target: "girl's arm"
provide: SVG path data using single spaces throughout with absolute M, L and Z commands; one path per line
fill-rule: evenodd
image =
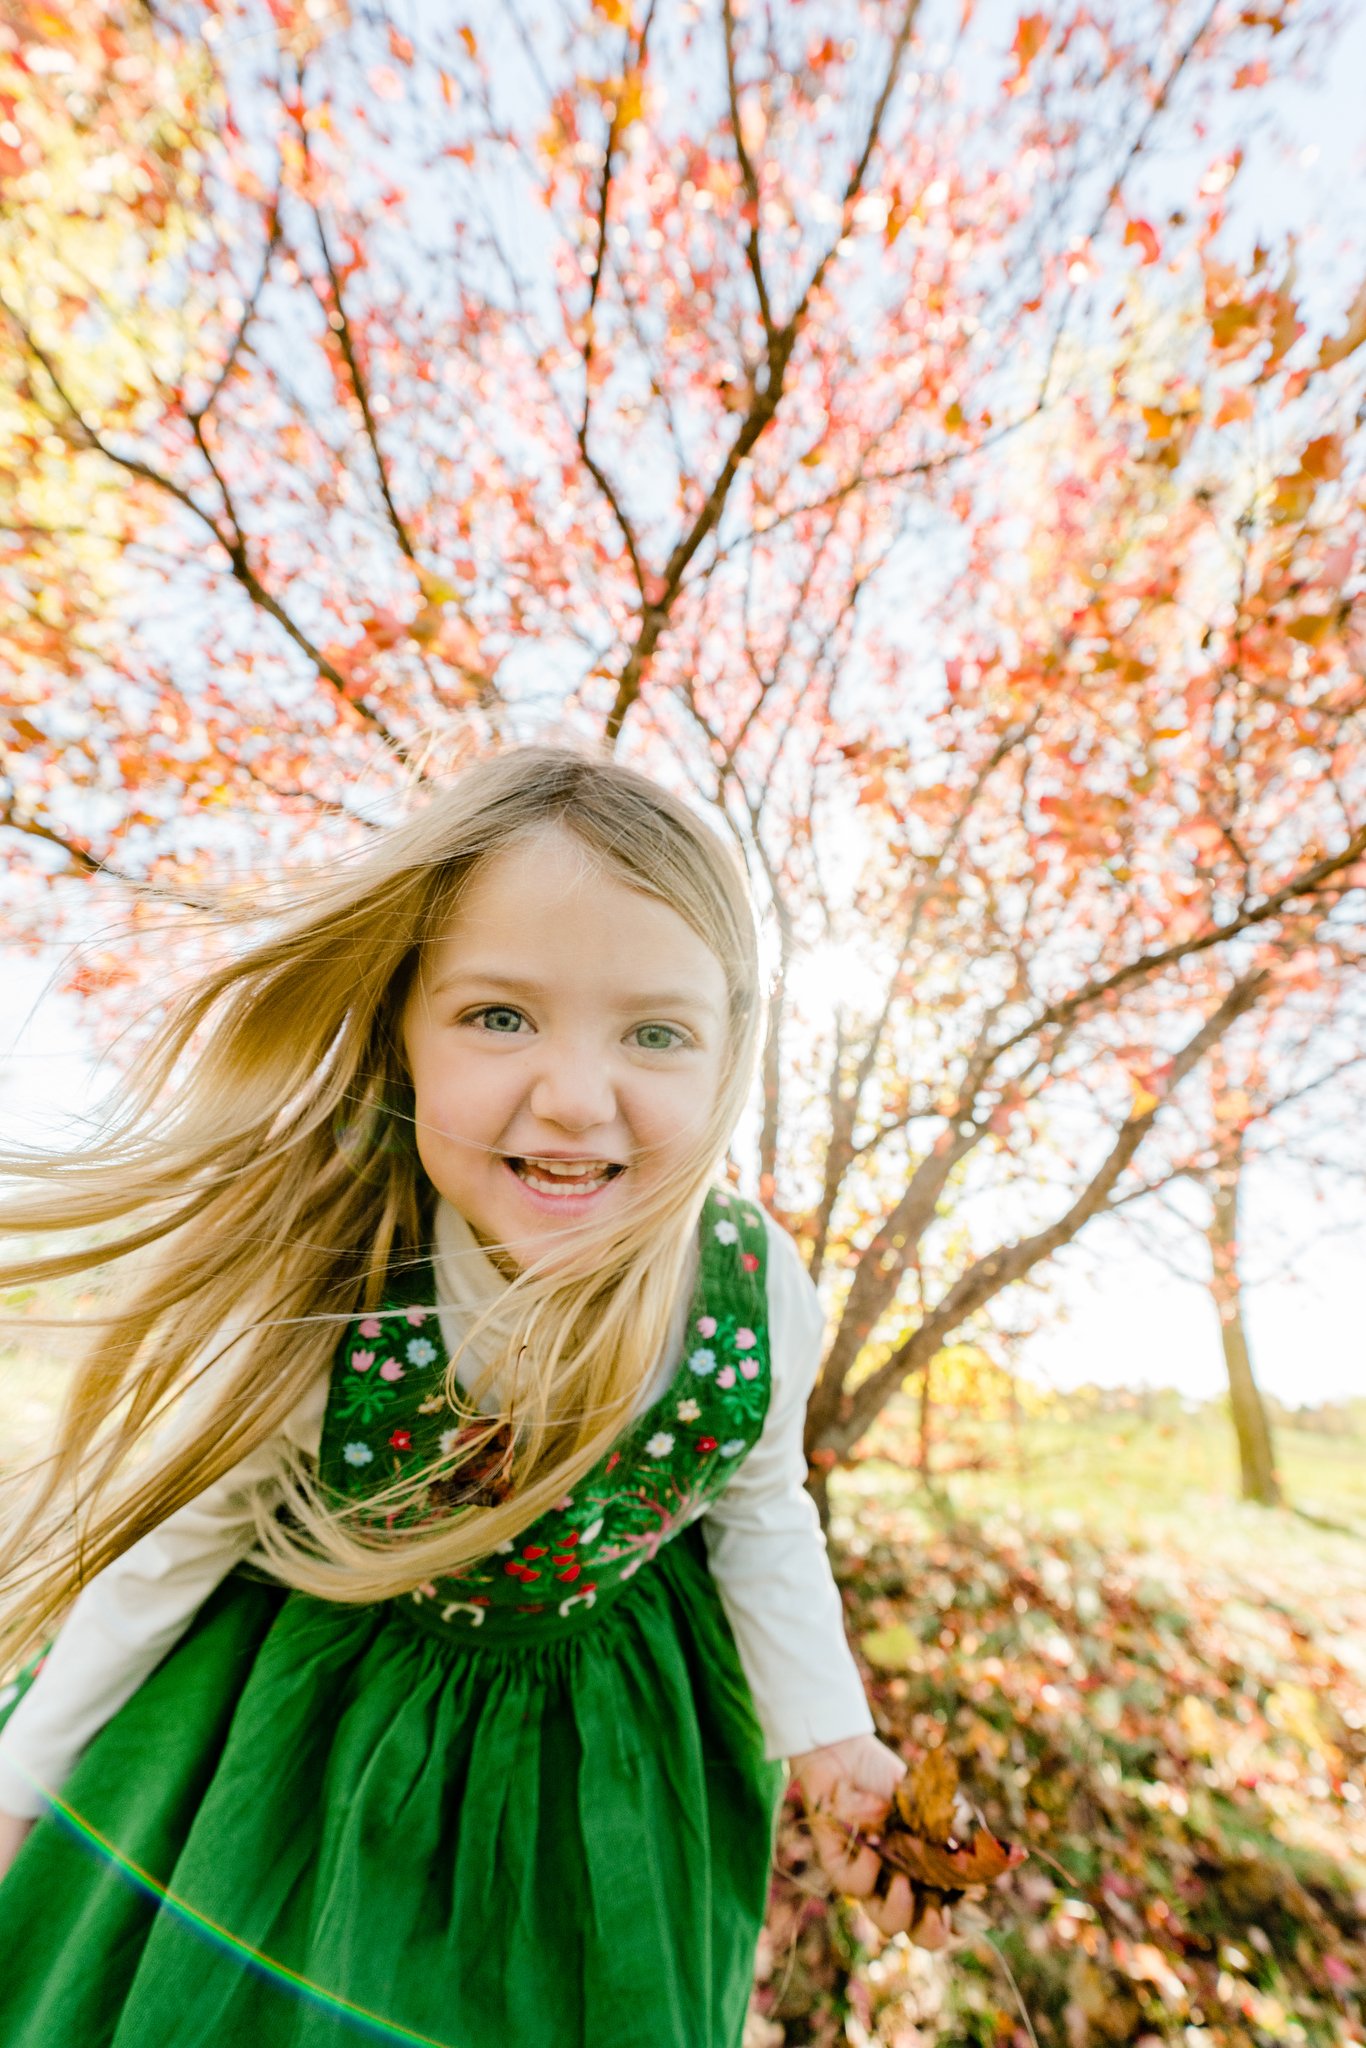
M 198 1608 L 250 1549 L 255 1536 L 250 1501 L 277 1468 L 278 1445 L 267 1442 L 100 1571 L 79 1593 L 38 1673 L 0 1731 L 0 1871 L 5 1867 L 4 1844 L 16 1821 L 29 1821 L 46 1811 L 46 1792 L 59 1792 L 88 1742 L 133 1694 L 185 1631 Z M 301 1449 L 316 1453 L 328 1383 L 325 1374 L 289 1417 L 281 1434 Z
M 793 1757 L 855 1735 L 871 1735 L 874 1725 L 859 1673 L 846 1639 L 840 1595 L 833 1579 L 815 1505 L 805 1488 L 804 1418 L 821 1359 L 826 1325 L 819 1298 L 790 1236 L 765 1214 L 769 1239 L 767 1269 L 771 1379 L 770 1405 L 763 1433 L 702 1519 L 710 1567 L 723 1602 L 771 1759 Z
M 767 1285 L 772 1372 L 770 1405 L 762 1436 L 702 1520 L 711 1569 L 731 1625 L 770 1758 L 786 1758 L 798 1783 L 820 1858 L 837 1887 L 863 1899 L 870 1918 L 888 1935 L 913 1928 L 917 1945 L 937 1949 L 948 1937 L 947 1923 L 935 1913 L 918 1914 L 907 1878 L 897 1873 L 884 1896 L 871 1896 L 881 1866 L 876 1851 L 851 1844 L 851 1830 L 880 1825 L 906 1764 L 877 1738 L 863 1685 L 845 1635 L 842 1608 L 814 1503 L 805 1488 L 804 1420 L 823 1350 L 824 1318 L 818 1295 L 790 1237 L 765 1214 L 769 1238 Z

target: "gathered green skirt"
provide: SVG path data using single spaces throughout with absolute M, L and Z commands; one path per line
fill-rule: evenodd
M 405 1602 L 349 1607 L 283 1591 L 237 1570 L 204 1605 L 181 1641 L 94 1740 L 0 1885 L 0 2043 L 12 2048 L 317 2048 L 379 2040 L 441 2043 L 443 2048 L 739 2048 L 764 1908 L 782 1766 L 766 1761 L 748 1690 L 695 1526 L 668 1544 L 649 1567 L 554 1638 L 509 1631 L 461 1640 L 424 1625 Z

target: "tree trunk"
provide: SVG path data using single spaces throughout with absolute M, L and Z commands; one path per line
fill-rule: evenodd
M 1263 1399 L 1254 1375 L 1242 1310 L 1238 1255 L 1239 1200 L 1243 1155 L 1242 1138 L 1235 1137 L 1215 1168 L 1211 1184 L 1212 1212 L 1208 1232 L 1211 1254 L 1211 1291 L 1219 1320 L 1229 1391 L 1231 1414 L 1239 1449 L 1242 1498 L 1268 1505 L 1280 1505 L 1281 1491 L 1276 1471 L 1271 1431 Z
M 934 1359 L 927 1359 L 923 1369 L 919 1416 L 918 1464 L 921 1481 L 928 1486 L 932 1481 L 932 1439 L 933 1393 L 932 1382 Z

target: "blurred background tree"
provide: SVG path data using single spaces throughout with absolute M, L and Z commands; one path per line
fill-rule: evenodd
M 1311 278 L 1295 232 L 1238 195 L 1275 165 L 1275 80 L 1332 64 L 1336 17 L 1310 0 L 1244 8 L 1163 0 L 1015 15 L 994 7 L 797 0 L 780 10 L 668 0 L 350 11 L 321 0 L 156 6 L 18 1 L 0 39 L 6 207 L 0 234 L 5 857 L 43 889 L 15 890 L 10 929 L 35 934 L 92 888 L 155 933 L 209 874 L 259 875 L 363 836 L 407 788 L 480 744 L 567 720 L 721 808 L 771 916 L 774 974 L 762 1113 L 747 1162 L 828 1289 L 833 1336 L 807 1432 L 816 1496 L 892 1394 L 954 1341 L 971 1341 L 1079 1232 L 1205 1162 L 1226 1126 L 1211 1061 L 1234 1073 L 1297 1002 L 1305 1015 L 1358 974 L 1366 813 L 1362 747 L 1361 465 L 1366 249 Z M 139 960 L 132 944 L 84 958 L 77 983 L 117 1003 Z M 1220 1166 L 1218 1275 L 1228 1289 L 1236 1234 Z

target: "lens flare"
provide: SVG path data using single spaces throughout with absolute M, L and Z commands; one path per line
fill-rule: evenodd
M 384 2040 L 413 2044 L 415 2048 L 452 2048 L 452 2044 L 415 2031 L 359 2005 L 272 1958 L 235 1935 L 169 1889 L 131 1859 L 69 1804 L 30 1777 L 30 1781 L 50 1803 L 53 1819 L 59 1821 L 91 1849 L 114 1866 L 128 1882 L 202 1938 L 285 1987 L 352 2022 L 356 2028 Z

